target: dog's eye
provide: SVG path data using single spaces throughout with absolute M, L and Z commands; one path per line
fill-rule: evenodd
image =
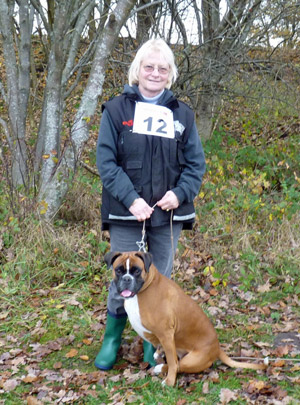
M 139 276 L 141 273 L 142 272 L 140 268 L 138 267 L 132 267 L 130 273 L 135 276 Z
M 123 274 L 124 272 L 124 267 L 122 266 L 118 266 L 120 267 L 115 268 L 115 274 L 118 276 Z

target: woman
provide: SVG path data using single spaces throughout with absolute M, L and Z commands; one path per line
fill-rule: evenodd
M 102 214 L 102 230 L 109 230 L 112 251 L 139 251 L 137 242 L 146 242 L 149 251 L 153 256 L 153 262 L 160 272 L 170 278 L 173 264 L 173 251 L 176 247 L 182 229 L 191 229 L 195 216 L 193 201 L 199 190 L 205 170 L 204 154 L 197 131 L 192 110 L 185 104 L 177 100 L 169 89 L 176 79 L 177 75 L 173 52 L 162 39 L 153 39 L 146 42 L 138 51 L 129 69 L 129 85 L 125 85 L 123 94 L 104 104 L 97 147 L 97 164 L 103 185 L 101 214 Z M 106 329 L 102 346 L 95 361 L 96 368 L 109 370 L 115 363 L 127 317 L 123 306 L 124 300 L 118 294 L 115 286 L 112 282 L 109 289 L 107 308 L 108 308 Z M 155 366 L 153 354 L 154 349 L 150 343 L 144 342 L 144 360 Z M 143 223 L 146 231 L 142 239 Z

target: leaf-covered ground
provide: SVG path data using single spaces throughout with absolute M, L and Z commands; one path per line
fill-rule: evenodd
M 289 111 L 290 105 L 296 105 L 291 99 L 284 109 L 281 102 L 276 104 L 273 97 L 265 99 L 258 96 L 251 105 L 242 97 L 227 106 L 212 139 L 204 144 L 207 164 L 207 170 L 201 190 L 195 201 L 197 218 L 194 231 L 181 237 L 175 263 L 175 279 L 204 309 L 216 327 L 221 342 L 228 355 L 259 363 L 269 358 L 268 370 L 261 372 L 228 368 L 219 362 L 201 374 L 179 374 L 175 388 L 161 387 L 162 376 L 153 376 L 142 361 L 142 344 L 128 324 L 124 334 L 118 362 L 112 371 L 104 372 L 95 369 L 93 361 L 101 345 L 106 317 L 106 300 L 109 274 L 103 263 L 103 253 L 109 249 L 107 238 L 101 234 L 100 213 L 101 184 L 99 178 L 80 169 L 55 222 L 51 227 L 31 216 L 36 202 L 34 195 L 12 192 L 7 185 L 5 171 L 0 165 L 0 357 L 0 405 L 69 403 L 82 404 L 234 404 L 300 404 L 300 291 L 299 274 L 300 252 L 300 219 L 299 215 L 300 173 L 299 115 Z M 97 131 L 96 125 L 82 162 L 94 168 Z M 283 91 L 282 98 L 289 96 Z
M 209 259 L 203 273 L 196 270 L 203 257 L 195 255 L 187 261 L 183 254 L 175 263 L 176 279 L 197 302 L 202 305 L 218 331 L 220 341 L 229 355 L 258 362 L 269 359 L 269 368 L 265 371 L 230 369 L 219 362 L 201 374 L 179 374 L 176 388 L 162 388 L 160 376 L 154 376 L 142 359 L 142 342 L 132 331 L 130 325 L 126 327 L 118 363 L 111 372 L 103 372 L 95 369 L 92 363 L 100 347 L 100 338 L 103 334 L 106 314 L 104 296 L 100 294 L 103 284 L 95 277 L 93 282 L 85 286 L 81 292 L 77 289 L 66 289 L 62 286 L 46 289 L 31 291 L 24 301 L 16 299 L 16 305 L 26 305 L 15 331 L 10 328 L 11 318 L 17 309 L 10 304 L 1 303 L 0 366 L 0 404 L 40 404 L 65 403 L 88 404 L 178 404 L 276 404 L 297 404 L 300 397 L 300 361 L 299 296 L 283 292 L 280 285 L 272 286 L 268 281 L 262 285 L 254 285 L 251 290 L 244 291 L 242 285 L 235 283 L 217 283 Z

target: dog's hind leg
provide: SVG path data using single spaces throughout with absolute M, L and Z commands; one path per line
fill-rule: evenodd
M 200 351 L 202 352 L 191 351 L 182 358 L 179 362 L 179 372 L 190 373 L 198 373 L 208 368 L 212 365 L 213 362 L 210 357 L 207 353 Z

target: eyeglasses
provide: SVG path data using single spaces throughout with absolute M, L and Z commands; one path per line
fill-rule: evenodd
M 147 73 L 151 73 L 154 72 L 155 69 L 157 69 L 158 73 L 162 75 L 165 75 L 169 73 L 169 69 L 164 67 L 157 67 L 150 65 L 144 65 L 143 68 Z

